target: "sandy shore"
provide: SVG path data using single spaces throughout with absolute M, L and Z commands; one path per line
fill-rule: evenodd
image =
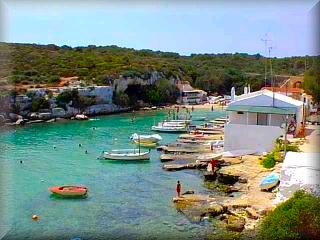
M 191 109 L 189 110 L 194 109 L 205 109 L 212 110 L 210 109 L 219 110 L 225 110 L 226 106 L 223 106 L 219 104 L 215 104 L 205 103 L 207 104 L 191 105 L 178 105 L 176 104 L 169 107 L 168 108 L 172 109 L 172 108 L 176 109 L 177 108 L 182 108 Z

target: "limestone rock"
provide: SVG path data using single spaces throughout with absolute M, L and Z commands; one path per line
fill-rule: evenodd
M 82 114 L 79 114 L 75 116 L 75 119 L 80 120 L 88 120 L 89 119 L 86 115 Z
M 21 125 L 25 122 L 24 121 L 23 119 L 17 119 L 17 122 L 16 120 L 15 125 Z
M 183 195 L 192 194 L 196 193 L 192 190 L 189 190 L 183 193 L 181 194 Z
M 232 184 L 236 183 L 239 179 L 239 176 L 235 175 L 234 175 L 230 173 L 220 171 L 216 174 L 218 174 L 217 181 L 218 179 L 218 182 L 226 184 Z
M 257 219 L 261 217 L 260 216 L 253 208 L 246 208 L 246 212 L 249 218 L 253 219 Z
M 222 214 L 226 212 L 227 208 L 220 204 L 213 204 L 211 203 L 207 209 L 207 211 L 206 211 L 209 215 L 213 216 L 217 216 Z
M 226 228 L 229 230 L 237 232 L 241 232 L 244 229 L 245 225 L 245 219 L 241 217 L 237 217 L 232 215 L 227 218 L 227 224 Z
M 42 112 L 44 113 L 39 113 L 38 117 L 39 115 L 39 119 L 43 120 L 47 120 L 51 119 L 52 115 L 50 112 Z
M 9 118 L 13 121 L 17 121 L 18 119 L 22 119 L 22 116 L 19 115 L 14 113 L 9 113 Z
M 57 120 L 54 118 L 46 121 L 48 123 L 55 122 Z

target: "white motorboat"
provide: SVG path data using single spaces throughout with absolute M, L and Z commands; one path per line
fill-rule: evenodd
M 110 160 L 149 160 L 150 158 L 150 152 L 142 152 L 136 149 L 124 149 L 120 150 L 115 150 L 103 152 L 103 158 Z
M 213 141 L 212 141 L 208 144 L 210 144 L 212 148 L 220 148 L 224 147 L 224 140 L 215 140 Z
M 188 130 L 189 129 L 185 126 L 168 126 L 158 125 L 156 126 L 152 126 L 152 128 L 150 128 L 154 131 L 165 132 L 187 132 Z
M 164 121 L 160 122 L 156 125 L 152 126 L 152 130 L 154 131 L 169 132 L 187 132 L 188 130 L 188 125 L 190 121 L 188 120 L 170 120 L 168 121 Z
M 132 134 L 130 138 L 132 141 L 145 142 L 156 143 L 162 140 L 162 137 L 158 134 L 144 135 L 140 135 L 136 133 Z

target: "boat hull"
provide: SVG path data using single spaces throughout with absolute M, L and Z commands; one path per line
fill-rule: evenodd
M 171 127 L 162 127 L 152 126 L 152 130 L 154 131 L 163 132 L 187 132 L 188 130 L 187 128 L 183 128 Z
M 54 194 L 57 195 L 65 197 L 82 197 L 87 195 L 88 191 L 89 190 L 85 187 L 81 186 L 52 186 L 54 187 L 49 187 L 49 191 Z
M 156 143 L 162 140 L 162 138 L 159 134 L 145 135 L 139 135 L 135 133 L 129 138 L 134 141 L 147 142 L 152 143 Z
M 111 153 L 105 152 L 103 156 L 105 160 L 118 160 L 131 161 L 144 160 L 148 160 L 150 159 L 150 155 L 149 152 L 145 153 L 131 154 L 121 154 Z
M 263 190 L 267 190 L 271 189 L 276 186 L 279 182 L 279 175 L 275 174 L 271 174 L 262 179 L 262 180 L 260 184 L 260 189 Z
M 152 148 L 156 147 L 158 144 L 157 142 L 153 142 L 141 141 L 140 142 L 136 140 L 132 141 L 136 144 L 142 146 L 140 147 Z

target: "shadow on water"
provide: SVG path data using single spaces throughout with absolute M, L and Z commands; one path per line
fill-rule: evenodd
M 69 200 L 80 201 L 84 201 L 89 200 L 90 197 L 87 195 L 89 194 L 87 194 L 83 196 L 64 196 L 52 193 L 53 194 L 50 194 L 49 198 L 52 200 Z
M 104 164 L 150 164 L 150 160 L 112 160 L 100 159 L 100 162 Z

